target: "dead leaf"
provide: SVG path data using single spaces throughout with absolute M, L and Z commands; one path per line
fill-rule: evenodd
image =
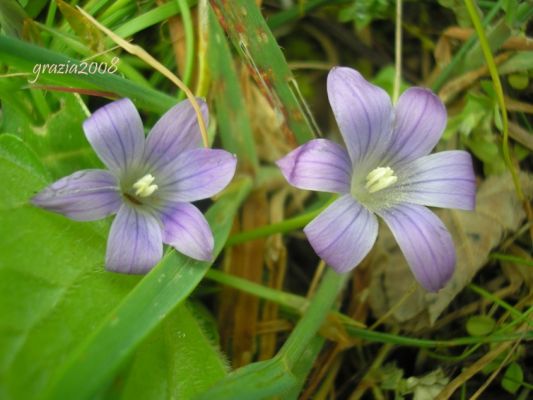
M 507 174 L 500 176 L 492 176 L 479 186 L 477 197 L 476 210 L 472 212 L 453 210 L 440 210 L 436 212 L 451 232 L 456 246 L 457 258 L 456 271 L 449 283 L 438 294 L 426 292 L 421 286 L 417 286 L 415 292 L 400 305 L 399 301 L 414 281 L 413 277 L 405 260 L 392 235 L 388 229 L 382 229 L 377 243 L 370 257 L 372 273 L 370 288 L 370 305 L 378 318 L 394 307 L 392 316 L 397 322 L 404 323 L 406 328 L 416 330 L 431 326 L 455 297 L 472 279 L 479 270 L 486 264 L 490 251 L 500 244 L 506 234 L 517 230 L 526 217 L 521 204 L 516 195 L 511 177 Z M 533 194 L 533 175 L 522 173 L 520 177 L 526 197 L 531 198 Z

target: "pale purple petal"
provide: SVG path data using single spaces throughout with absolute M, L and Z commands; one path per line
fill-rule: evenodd
M 150 132 L 147 138 L 145 150 L 145 158 L 146 162 L 151 168 L 158 169 L 163 165 L 172 161 L 182 152 L 190 149 L 199 148 L 202 144 L 202 139 L 196 114 L 189 100 L 184 100 L 173 107 L 168 111 L 159 119 Z M 198 100 L 206 127 L 208 124 L 208 109 L 206 104 L 203 100 L 199 99 Z
M 175 247 L 178 251 L 192 258 L 199 260 L 208 261 L 212 260 L 214 244 L 214 238 L 208 223 L 202 213 L 193 205 L 189 203 L 170 203 L 161 212 L 163 227 L 163 242 Z
M 163 249 L 161 228 L 156 218 L 143 210 L 123 204 L 112 224 L 108 239 L 106 255 L 106 267 L 109 271 L 136 274 L 142 274 L 147 272 L 151 269 L 158 263 L 162 256 Z
M 392 190 L 402 202 L 414 203 L 428 206 L 474 210 L 475 203 L 476 182 L 470 154 L 465 151 L 455 150 L 457 151 L 445 151 L 422 157 L 409 163 L 398 171 L 398 182 Z
M 31 203 L 39 207 L 62 214 L 71 219 L 81 221 L 89 221 L 101 219 L 118 211 L 122 202 L 119 192 L 118 184 L 115 177 L 107 171 L 101 170 L 83 170 L 74 173 L 57 181 L 44 189 L 31 199 Z
M 158 177 L 159 192 L 162 197 L 177 202 L 189 202 L 211 197 L 225 188 L 234 176 L 237 161 L 234 155 L 224 150 L 216 149 L 199 148 L 187 151 L 183 153 L 173 162 L 165 166 Z
M 83 124 L 84 131 L 88 140 L 99 157 L 102 161 L 111 171 L 117 175 L 122 176 L 126 171 L 135 166 L 142 160 L 144 149 L 144 134 L 142 122 L 137 110 L 131 100 L 125 98 L 108 104 L 95 111 Z
M 351 168 L 351 163 L 347 152 L 339 145 L 331 141 L 324 139 L 316 139 L 308 142 L 292 151 L 277 162 L 284 176 L 290 184 L 301 189 L 315 190 L 319 191 L 339 193 L 346 193 L 350 191 Z
M 450 234 L 440 219 L 428 209 L 420 205 L 403 204 L 378 211 L 379 215 L 383 218 L 391 230 L 403 253 L 417 281 L 428 291 L 435 292 L 444 287 L 453 274 L 455 266 L 455 251 L 453 242 Z
M 401 95 L 395 108 L 395 117 L 393 135 L 391 144 L 388 153 L 390 157 L 387 162 L 394 164 L 412 160 L 428 154 L 435 146 L 439 140 L 445 128 L 447 119 L 447 115 L 445 107 L 441 100 L 434 93 L 427 89 L 414 87 L 407 90 Z
M 314 250 L 324 261 L 338 272 L 343 273 L 355 268 L 368 253 L 374 244 L 378 233 L 378 224 L 376 216 L 353 199 L 350 195 L 344 195 L 334 202 L 304 228 L 305 233 Z
M 354 167 L 365 160 L 371 164 L 377 160 L 385 150 L 392 131 L 393 109 L 389 95 L 382 89 L 366 81 L 359 72 L 350 68 L 342 67 L 336 67 L 331 70 L 328 76 L 327 83 L 328 97 Z

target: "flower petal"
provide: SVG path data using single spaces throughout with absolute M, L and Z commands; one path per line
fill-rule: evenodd
M 99 157 L 106 166 L 114 173 L 118 175 L 123 175 L 125 171 L 136 165 L 142 160 L 144 149 L 144 135 L 143 126 L 139 114 L 131 100 L 125 98 L 108 104 L 100 108 L 91 115 L 83 124 L 84 131 L 88 140 Z
M 428 291 L 436 292 L 446 284 L 453 274 L 455 266 L 455 251 L 453 242 L 450 234 L 440 219 L 428 209 L 422 206 L 409 204 L 402 204 L 386 209 L 377 212 L 383 218 L 391 230 L 403 253 L 417 281 Z
M 156 218 L 144 211 L 124 204 L 120 209 L 111 227 L 107 244 L 106 259 L 106 269 L 110 271 L 123 273 L 140 274 L 146 273 L 154 267 L 162 257 L 163 248 L 162 241 L 162 233 L 161 228 Z
M 178 202 L 189 202 L 211 197 L 228 185 L 234 175 L 237 161 L 234 155 L 224 150 L 216 149 L 199 148 L 187 151 L 183 153 L 173 162 L 165 166 L 158 177 L 160 195 L 167 199 Z
M 393 110 L 390 98 L 384 90 L 366 81 L 359 72 L 350 68 L 342 67 L 336 67 L 331 70 L 328 76 L 327 83 L 328 97 L 354 167 L 365 159 L 372 164 L 381 156 L 386 147 L 392 131 Z
M 429 154 L 439 140 L 445 128 L 447 119 L 446 109 L 443 103 L 434 93 L 427 89 L 415 87 L 407 90 L 401 95 L 395 108 L 395 121 L 392 141 L 388 153 L 391 157 L 389 162 L 393 164 L 413 160 L 422 156 Z
M 304 231 L 316 253 L 328 264 L 340 273 L 346 272 L 356 267 L 368 253 L 374 244 L 378 233 L 378 224 L 376 216 L 353 199 L 350 195 L 344 195 L 331 204 L 328 208 L 306 226 Z
M 172 246 L 182 253 L 197 260 L 211 261 L 214 247 L 214 240 L 212 232 L 208 223 L 202 213 L 193 205 L 189 203 L 171 203 L 162 211 L 163 235 L 163 242 Z
M 31 199 L 31 203 L 39 207 L 62 214 L 71 219 L 79 221 L 89 221 L 101 219 L 118 211 L 122 202 L 118 189 L 118 185 L 115 177 L 107 171 L 101 170 L 82 170 L 59 180 L 44 189 Z
M 398 193 L 397 198 L 404 202 L 436 207 L 454 208 L 468 210 L 474 210 L 475 203 L 476 182 L 472 164 L 472 158 L 468 152 L 458 150 L 456 151 L 446 151 L 433 154 L 420 158 L 407 164 L 398 171 L 398 184 L 394 186 L 393 191 Z
M 145 160 L 150 167 L 156 169 L 173 160 L 183 151 L 200 147 L 202 143 L 202 139 L 196 114 L 189 100 L 184 100 L 173 107 L 168 111 L 159 119 L 150 132 L 147 138 L 145 152 Z M 201 109 L 206 127 L 208 124 L 208 109 L 206 104 L 202 99 L 197 99 Z
M 349 192 L 350 188 L 351 170 L 351 163 L 347 152 L 339 145 L 331 141 L 324 139 L 316 139 L 308 142 L 292 151 L 277 162 L 284 176 L 290 184 L 301 189 L 324 191 L 324 192 L 345 193 Z

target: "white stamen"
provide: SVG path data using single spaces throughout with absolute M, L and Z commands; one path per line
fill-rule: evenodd
M 395 183 L 398 178 L 394 175 L 394 171 L 389 167 L 378 167 L 370 172 L 367 176 L 365 188 L 371 193 L 373 193 L 386 188 Z
M 158 189 L 158 185 L 154 184 L 153 183 L 155 179 L 153 175 L 147 174 L 141 178 L 132 185 L 135 190 L 136 188 L 135 195 L 142 197 L 147 197 L 154 193 Z

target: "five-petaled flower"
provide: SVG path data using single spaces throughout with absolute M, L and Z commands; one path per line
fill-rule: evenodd
M 326 139 L 313 140 L 295 149 L 277 163 L 288 182 L 297 188 L 336 193 L 341 195 L 317 217 L 306 226 L 304 231 L 316 253 L 337 271 L 342 273 L 352 269 L 366 256 L 375 242 L 378 231 L 378 222 L 375 214 L 379 215 L 390 228 L 417 280 L 429 291 L 436 291 L 443 287 L 452 275 L 455 267 L 455 251 L 451 235 L 438 217 L 424 206 L 442 207 L 472 210 L 475 205 L 475 178 L 470 154 L 464 151 L 447 151 L 429 154 L 440 138 L 446 124 L 446 110 L 441 101 L 429 90 L 414 87 L 404 91 L 393 109 L 390 98 L 384 90 L 367 82 L 356 70 L 338 66 L 329 73 L 327 85 L 328 97 L 347 149 Z
M 141 119 L 133 103 L 128 99 L 121 99 L 99 109 L 84 122 L 83 126 L 87 139 L 108 170 L 93 169 L 79 171 L 52 184 L 33 197 L 31 201 L 34 205 L 60 213 L 74 220 L 83 221 L 97 220 L 116 213 L 108 239 L 105 264 L 108 270 L 127 273 L 146 273 L 162 258 L 163 243 L 169 244 L 184 254 L 199 260 L 211 260 L 214 244 L 213 235 L 206 220 L 200 211 L 189 202 L 210 197 L 222 190 L 230 181 L 235 173 L 236 157 L 224 150 L 203 148 L 196 115 L 190 102 L 186 100 L 171 108 L 153 127 L 146 139 Z M 206 104 L 199 100 L 206 125 L 208 114 Z

